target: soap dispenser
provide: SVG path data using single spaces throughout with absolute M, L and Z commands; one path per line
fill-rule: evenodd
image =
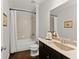
M 52 35 L 51 31 L 48 31 L 47 36 L 46 34 L 46 39 L 48 39 L 48 40 L 52 39 Z

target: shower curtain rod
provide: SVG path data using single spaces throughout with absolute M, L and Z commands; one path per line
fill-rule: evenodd
M 36 12 L 29 11 L 25 10 L 17 9 L 10 8 L 9 10 L 13 10 L 20 11 L 28 12 L 36 14 Z

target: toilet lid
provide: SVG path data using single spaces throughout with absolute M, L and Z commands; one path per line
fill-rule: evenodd
M 40 47 L 39 46 L 38 44 L 34 44 L 30 46 L 30 49 L 32 50 L 36 50 Z

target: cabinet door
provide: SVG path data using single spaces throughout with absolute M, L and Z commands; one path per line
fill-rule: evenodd
M 62 59 L 69 59 L 69 58 L 63 55 L 62 54 Z
M 50 59 L 50 55 L 47 51 L 46 53 L 46 50 L 40 49 L 39 55 L 39 59 Z
M 41 42 L 39 42 L 39 59 L 50 59 L 50 55 L 47 50 L 45 46 L 47 45 L 45 45 Z
M 61 59 L 61 55 L 57 53 L 54 53 L 54 51 L 51 55 L 51 59 Z
M 50 55 L 50 59 L 61 59 L 61 54 L 55 50 L 45 45 L 45 49 L 46 47 L 45 51 L 46 49 L 47 51 Z
M 44 51 L 45 59 L 50 59 L 50 54 L 48 52 Z

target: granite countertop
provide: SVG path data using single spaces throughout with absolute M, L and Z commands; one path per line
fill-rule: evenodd
M 72 45 L 68 45 L 67 43 L 67 45 L 74 48 L 73 50 L 67 51 L 63 50 L 56 46 L 53 42 L 57 42 L 57 40 L 51 39 L 53 40 L 47 40 L 43 38 L 39 38 L 39 42 L 40 41 L 53 49 L 54 49 L 65 56 L 71 59 L 77 59 L 77 47 Z M 60 41 L 58 41 L 58 42 L 59 42 Z M 52 43 L 51 44 L 51 42 L 52 42 Z

